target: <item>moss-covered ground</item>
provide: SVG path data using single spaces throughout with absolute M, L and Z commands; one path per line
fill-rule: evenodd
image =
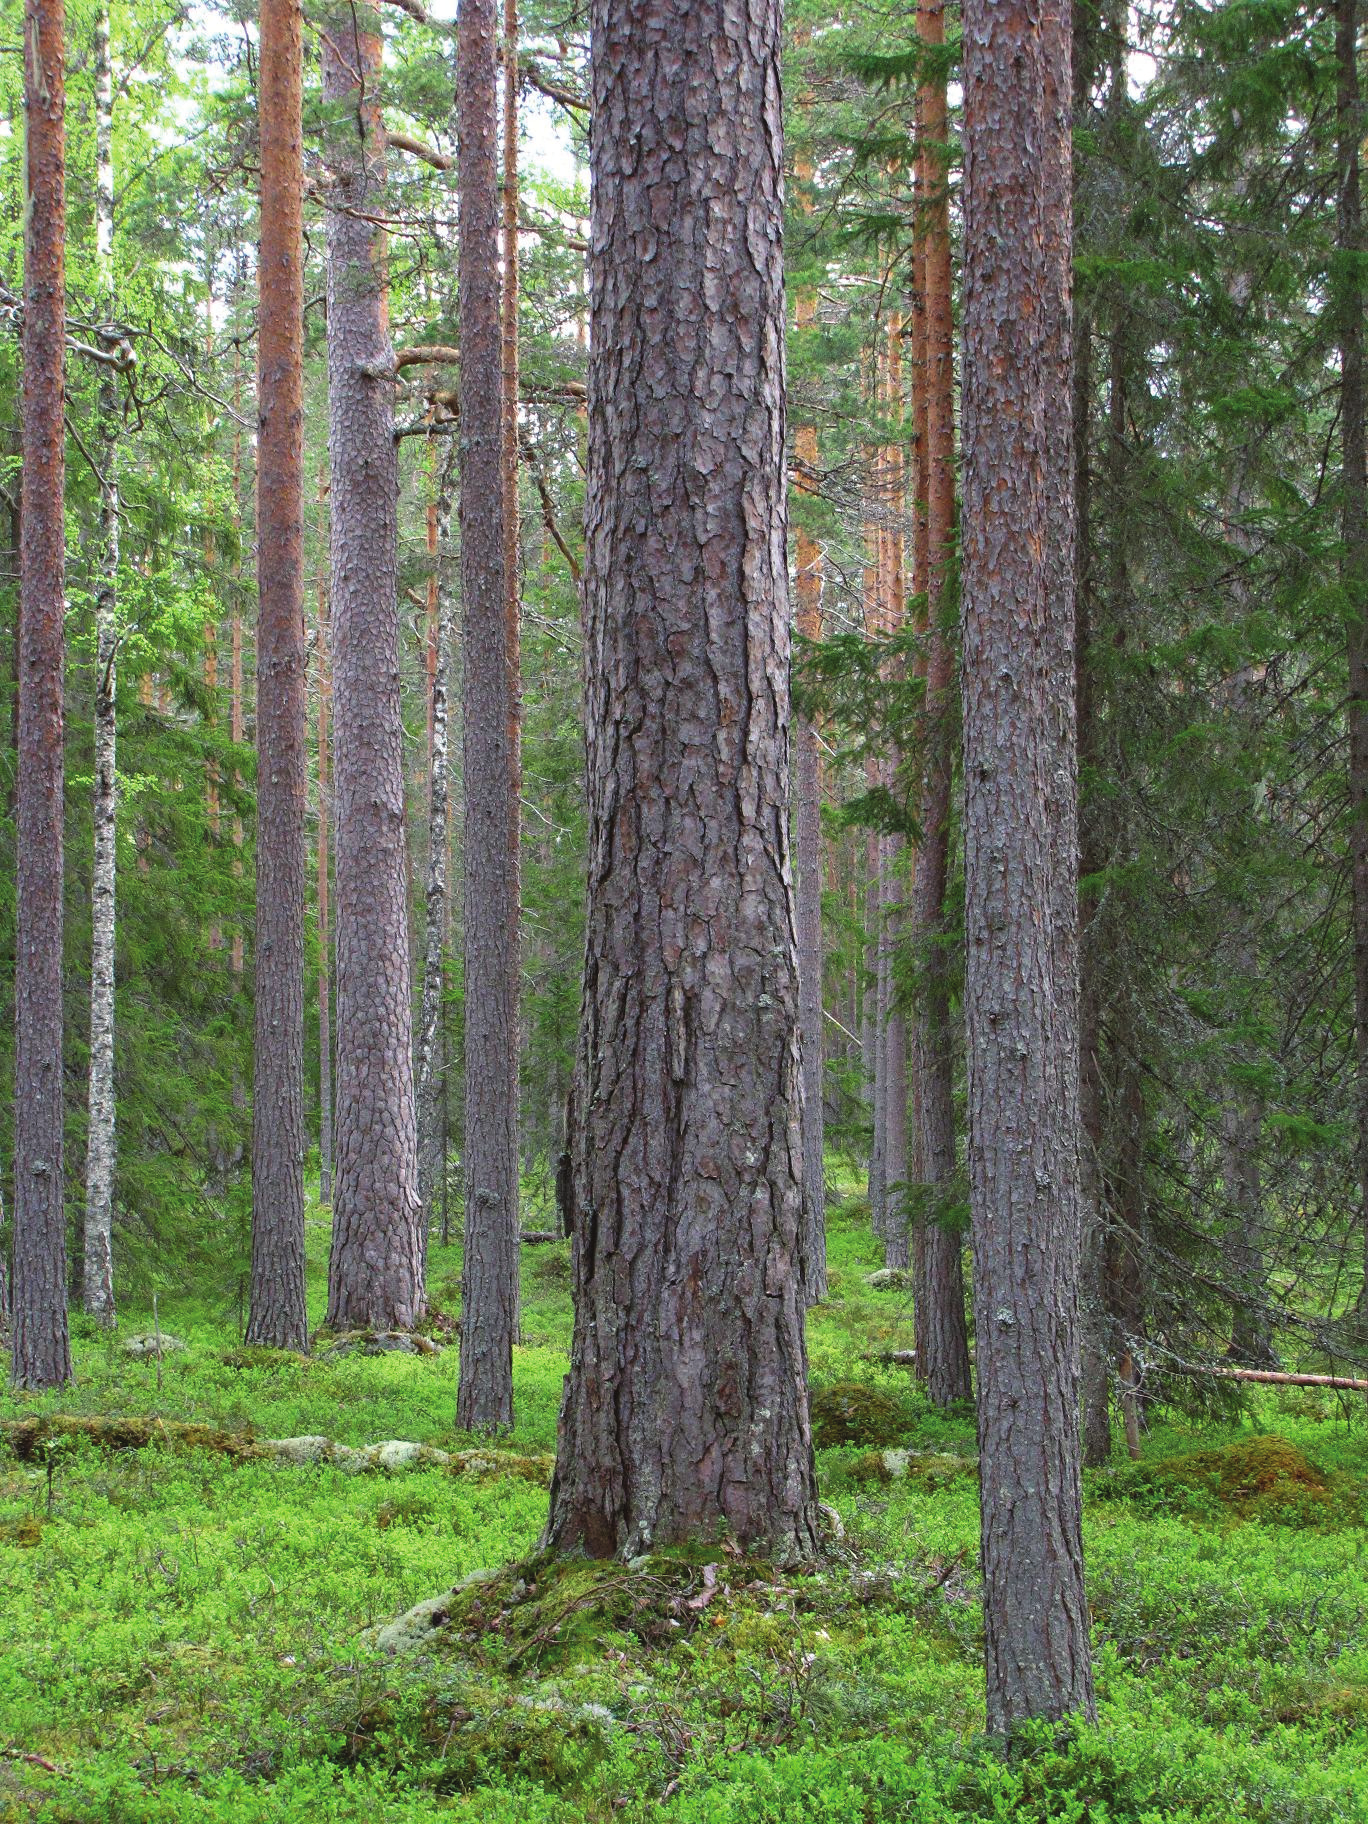
M 241 1352 L 235 1331 L 192 1304 L 163 1301 L 160 1322 L 188 1345 L 162 1364 L 125 1357 L 116 1338 L 77 1336 L 78 1385 L 59 1397 L 3 1397 L 0 1421 L 60 1414 L 139 1421 L 120 1436 L 22 1432 L 0 1447 L 0 1820 L 106 1820 L 110 1824 L 409 1824 L 436 1818 L 495 1824 L 807 1824 L 963 1818 L 1113 1824 L 1315 1824 L 1368 1819 L 1368 1413 L 1318 1392 L 1260 1395 L 1219 1426 L 1157 1421 L 1142 1458 L 1089 1476 L 1085 1524 L 1100 1701 L 1097 1727 L 1031 1741 L 1005 1761 L 983 1743 L 972 1416 L 928 1412 L 903 1369 L 876 1359 L 912 1342 L 907 1296 L 864 1286 L 878 1250 L 854 1201 L 832 1219 L 832 1300 L 810 1319 L 812 1379 L 820 1400 L 822 1492 L 845 1526 L 823 1563 L 798 1576 L 716 1546 L 627 1566 L 550 1565 L 535 1554 L 547 1493 L 525 1476 L 457 1477 L 433 1468 L 351 1477 L 333 1464 L 284 1465 L 244 1447 L 253 1440 L 320 1433 L 349 1446 L 401 1438 L 453 1450 L 455 1353 L 301 1359 Z M 524 1335 L 516 1363 L 519 1426 L 506 1445 L 526 1457 L 551 1449 L 571 1318 L 563 1247 L 524 1250 Z M 422 1649 L 391 1659 L 366 1633 L 481 1569 L 499 1574 L 452 1593 L 447 1622 Z M 438 1249 L 432 1279 L 448 1306 L 459 1259 Z M 313 1213 L 313 1291 L 321 1299 L 326 1225 Z M 124 1329 L 148 1329 L 151 1313 L 131 1311 Z

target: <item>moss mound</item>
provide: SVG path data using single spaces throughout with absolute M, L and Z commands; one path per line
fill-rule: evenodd
M 53 1414 L 6 1422 L 0 1428 L 0 1435 L 20 1462 L 39 1461 L 54 1444 L 62 1440 L 86 1441 L 98 1448 L 118 1451 L 136 1449 L 161 1444 L 172 1448 L 209 1450 L 240 1462 L 271 1454 L 256 1443 L 250 1431 L 229 1431 L 211 1426 L 172 1422 L 146 1417 L 115 1417 Z
M 1198 1506 L 1214 1505 L 1241 1518 L 1281 1518 L 1311 1521 L 1328 1517 L 1338 1503 L 1330 1478 L 1295 1445 L 1275 1433 L 1213 1449 L 1173 1455 L 1145 1467 L 1144 1481 L 1151 1487 L 1170 1495 L 1189 1495 Z
M 219 1360 L 223 1365 L 238 1370 L 258 1370 L 273 1371 L 301 1366 L 306 1358 L 297 1352 L 264 1345 L 247 1345 L 221 1353 Z
M 888 1483 L 901 1480 L 910 1480 L 936 1489 L 965 1477 L 973 1477 L 977 1472 L 977 1464 L 974 1459 L 949 1453 L 891 1448 L 866 1452 L 844 1467 L 844 1474 L 849 1481 L 869 1483 Z
M 650 1554 L 629 1563 L 540 1554 L 454 1589 L 443 1603 L 440 1647 L 512 1673 L 583 1664 L 600 1658 L 607 1652 L 637 1646 L 670 1647 L 726 1612 L 727 1600 L 739 1592 L 772 1586 L 776 1570 L 765 1560 L 729 1558 L 719 1545 L 682 1547 Z
M 898 1444 L 908 1435 L 913 1423 L 912 1414 L 904 1401 L 893 1395 L 859 1382 L 847 1381 L 811 1391 L 809 1405 L 814 1442 L 819 1449 L 849 1443 L 877 1449 Z

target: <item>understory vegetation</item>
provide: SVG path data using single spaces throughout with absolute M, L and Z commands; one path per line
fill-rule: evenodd
M 821 1496 L 829 1508 L 826 1557 L 800 1576 L 737 1556 L 729 1540 L 620 1565 L 538 1559 L 547 1490 L 525 1466 L 551 1451 L 571 1323 L 565 1243 L 524 1248 L 516 1428 L 473 1474 L 431 1460 L 390 1472 L 266 1459 L 249 1444 L 321 1435 L 352 1448 L 397 1439 L 455 1453 L 475 1442 L 451 1431 L 455 1354 L 245 1352 L 230 1318 L 189 1301 L 160 1306 L 163 1357 L 130 1355 L 123 1342 L 151 1329 L 151 1312 L 132 1312 L 119 1335 L 77 1329 L 75 1386 L 51 1395 L 6 1395 L 0 1417 L 28 1422 L 0 1448 L 0 1819 L 162 1824 L 477 1819 L 483 1824 L 559 1824 L 656 1818 L 679 1824 L 975 1819 L 1301 1824 L 1368 1818 L 1368 1588 L 1364 1563 L 1368 1430 L 1360 1400 L 1308 1388 L 1233 1394 L 1204 1410 L 1187 1384 L 1162 1387 L 1137 1464 L 1120 1461 L 1086 1477 L 1085 1536 L 1098 1687 L 1098 1725 L 1029 1734 L 1009 1759 L 984 1740 L 974 1421 L 970 1410 L 932 1411 L 904 1367 L 879 1358 L 911 1344 L 910 1295 L 865 1283 L 883 1257 L 856 1195 L 831 1212 L 831 1298 L 808 1318 Z M 375 1630 L 481 1572 L 443 1604 L 444 1624 L 398 1655 L 379 1648 Z M 40 1424 L 58 1415 L 155 1420 L 105 1441 Z M 309 1223 L 311 1318 L 321 1320 L 328 1223 L 314 1206 Z M 434 1305 L 459 1274 L 459 1251 L 434 1250 Z

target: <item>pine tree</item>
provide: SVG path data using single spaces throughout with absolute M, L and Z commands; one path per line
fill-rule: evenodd
M 261 0 L 259 78 L 261 169 L 257 515 L 259 549 L 256 731 L 259 752 L 256 857 L 255 1030 L 252 1163 L 253 1210 L 249 1342 L 302 1350 L 307 1345 L 308 1325 L 305 1299 L 303 1041 L 306 763 L 306 678 L 303 541 L 303 315 L 301 14 L 296 0 Z
M 397 459 L 394 432 L 394 354 L 388 332 L 385 232 L 379 223 L 385 196 L 385 136 L 380 102 L 383 38 L 378 8 L 368 0 L 334 10 L 323 44 L 324 97 L 329 108 L 328 331 L 332 663 L 335 740 L 336 1174 L 327 1320 L 330 1326 L 410 1329 L 423 1312 L 424 1288 L 414 1091 L 397 588 Z
M 573 1127 L 572 1264 L 576 1317 L 546 1541 L 605 1558 L 727 1529 L 740 1545 L 792 1561 L 815 1549 L 816 1491 L 806 1405 L 801 1266 L 802 1181 L 797 973 L 788 849 L 788 615 L 786 582 L 779 6 L 765 2 L 738 14 L 715 2 L 596 0 L 593 19 L 593 194 L 589 505 L 585 603 L 590 840 L 589 933 Z
M 513 1422 L 512 1353 L 518 1310 L 518 865 L 514 833 L 517 798 L 517 716 L 511 651 L 506 522 L 506 416 L 502 392 L 502 311 L 496 252 L 499 244 L 498 154 L 496 136 L 496 16 L 494 0 L 461 0 L 458 43 L 460 394 L 461 443 L 460 512 L 464 679 L 465 899 L 465 1208 L 461 1349 L 457 1421 L 463 1429 L 487 1432 L 508 1428 Z
M 67 1258 L 63 1163 L 63 743 L 65 527 L 65 93 L 63 0 L 24 0 L 25 202 L 19 661 L 18 697 L 16 1010 L 12 1372 L 16 1387 L 36 1389 L 61 1385 L 72 1377 L 66 1303 Z
M 1007 1735 L 1027 1720 L 1093 1710 L 1081 1533 L 1076 1318 L 1080 1232 L 1078 1144 L 1076 755 L 1072 704 L 1073 546 L 1069 291 L 1071 249 L 1069 19 L 1053 0 L 1030 16 L 967 0 L 964 16 L 964 156 L 965 162 L 963 703 L 969 1166 L 973 1229 L 988 1727 Z

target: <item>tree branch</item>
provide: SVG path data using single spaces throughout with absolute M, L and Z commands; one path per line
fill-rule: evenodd
M 386 145 L 392 149 L 406 152 L 440 171 L 447 172 L 455 168 L 455 160 L 413 136 L 400 131 L 385 130 Z
M 540 93 L 564 107 L 587 116 L 590 111 L 589 104 L 580 96 L 545 77 L 534 62 L 528 61 L 522 64 L 520 71 L 523 80 Z M 396 5 L 403 0 L 395 0 Z

